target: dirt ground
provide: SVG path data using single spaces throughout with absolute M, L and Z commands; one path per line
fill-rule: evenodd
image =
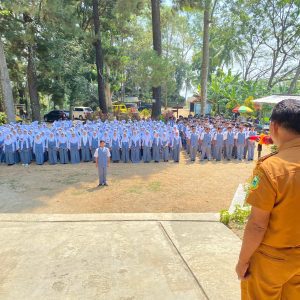
M 40 166 L 33 164 L 26 168 L 20 165 L 10 166 L 0 165 L 0 212 L 25 213 L 136 213 L 183 212 L 216 212 L 229 207 L 234 194 L 239 184 L 244 182 L 250 177 L 255 163 L 251 162 L 199 162 L 191 163 L 183 153 L 179 164 L 171 162 L 167 163 L 133 164 L 111 164 L 108 177 L 109 187 L 97 187 L 98 179 L 95 164 L 91 163 L 82 163 L 78 165 L 61 165 L 51 166 L 47 164 Z

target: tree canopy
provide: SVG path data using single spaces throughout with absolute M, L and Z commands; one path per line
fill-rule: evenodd
M 110 109 L 112 101 L 122 100 L 127 96 L 134 96 L 145 102 L 152 103 L 155 89 L 160 88 L 160 101 L 163 106 L 182 105 L 187 97 L 198 92 L 213 104 L 213 110 L 217 113 L 229 111 L 233 105 L 241 103 L 250 97 L 254 98 L 273 93 L 299 93 L 300 59 L 300 2 L 296 0 L 263 0 L 201 1 L 175 0 L 171 1 L 129 0 L 17 0 L 0 2 L 0 38 L 2 42 L 15 104 L 24 104 L 34 119 L 40 119 L 40 114 L 50 109 L 61 108 L 68 109 L 75 105 L 87 105 L 95 109 L 101 105 L 100 98 L 104 96 L 105 105 Z M 160 26 L 161 34 L 161 52 L 153 47 L 153 33 Z M 160 25 L 153 24 L 153 2 L 158 2 L 160 6 Z M 101 38 L 101 53 L 102 65 L 97 65 L 97 44 Z M 95 31 L 95 6 L 97 2 L 99 29 Z M 5 106 L 3 87 L 1 87 L 0 110 Z M 207 72 L 207 91 L 203 91 L 205 83 L 203 72 Z M 205 27 L 206 23 L 209 27 L 208 35 Z M 99 83 L 102 87 L 99 93 Z

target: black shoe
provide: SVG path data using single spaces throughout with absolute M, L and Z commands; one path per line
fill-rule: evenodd
M 108 184 L 106 183 L 104 183 L 103 186 L 108 186 Z

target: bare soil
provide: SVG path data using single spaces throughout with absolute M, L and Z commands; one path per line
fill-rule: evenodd
M 216 212 L 229 207 L 234 194 L 239 184 L 245 182 L 251 175 L 255 162 L 199 162 L 191 163 L 186 155 L 182 153 L 180 164 L 171 162 L 167 163 L 133 164 L 111 164 L 108 171 L 108 187 L 97 187 L 98 181 L 97 170 L 94 163 L 82 163 L 78 165 L 61 165 L 51 166 L 47 164 L 40 166 L 33 164 L 27 168 L 20 165 L 10 166 L 0 165 L 0 212 L 23 213 L 149 213 L 172 212 L 177 213 L 200 212 Z

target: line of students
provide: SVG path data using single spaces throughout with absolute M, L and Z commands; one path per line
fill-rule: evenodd
M 130 162 L 137 163 L 141 161 L 148 163 L 152 160 L 156 162 L 173 160 L 179 162 L 182 145 L 181 138 L 177 126 L 166 125 L 162 122 L 150 121 L 129 122 L 129 123 L 116 121 L 110 122 L 89 122 L 86 124 L 79 122 L 76 125 L 69 121 L 60 121 L 54 123 L 50 128 L 45 124 L 41 124 L 33 123 L 29 125 L 9 125 L 0 127 L 0 162 L 4 162 L 10 165 L 21 163 L 27 167 L 33 161 L 40 165 L 47 161 L 51 164 L 55 164 L 59 163 L 64 164 L 70 163 L 75 164 L 81 162 L 88 162 L 94 159 L 94 154 L 99 145 L 100 138 L 105 141 L 105 146 L 111 150 L 111 158 L 113 162 L 123 161 L 125 163 Z
M 191 161 L 195 161 L 197 152 L 200 152 L 200 161 L 203 161 L 206 157 L 208 161 L 214 159 L 220 162 L 223 158 L 228 160 L 235 159 L 242 161 L 242 159 L 246 159 L 249 161 L 254 161 L 255 142 L 249 139 L 250 136 L 256 136 L 257 134 L 254 126 L 247 127 L 242 125 L 234 126 L 230 124 L 211 124 L 202 122 L 198 124 L 194 122 L 185 124 L 182 130 L 183 144 L 186 151 L 190 156 Z

